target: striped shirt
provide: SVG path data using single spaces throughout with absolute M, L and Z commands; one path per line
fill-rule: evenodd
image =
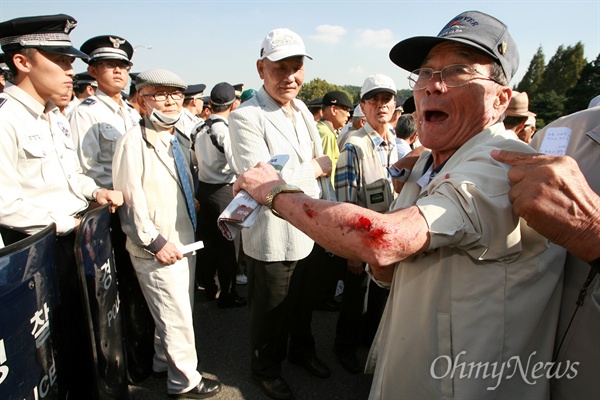
M 361 182 L 359 162 L 356 149 L 354 145 L 346 143 L 340 154 L 336 168 L 334 187 L 336 191 L 337 201 L 357 204 L 358 194 L 361 189 Z M 379 154 L 381 165 L 386 168 L 397 161 L 397 153 L 394 138 L 390 136 L 386 142 L 367 122 L 363 128 L 372 141 Z M 388 171 L 387 177 L 391 182 L 391 177 Z

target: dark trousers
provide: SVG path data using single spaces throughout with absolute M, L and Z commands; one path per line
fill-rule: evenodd
M 218 217 L 233 199 L 232 184 L 209 184 L 200 182 L 197 197 L 200 204 L 200 210 L 198 216 L 198 235 L 204 244 L 204 249 L 199 252 L 197 259 L 197 270 L 200 282 L 205 289 L 205 293 L 209 299 L 213 299 L 218 290 L 214 280 L 215 273 L 217 273 L 221 289 L 220 299 L 224 299 L 235 294 L 237 268 L 236 241 L 239 241 L 239 236 L 233 241 L 227 240 L 222 234 L 217 225 Z
M 389 291 L 380 287 L 371 280 L 369 286 L 369 295 L 367 303 L 367 312 L 363 312 L 368 279 L 367 273 L 363 271 L 361 274 L 357 275 L 352 273 L 346 268 L 343 274 L 344 288 L 342 299 L 342 303 L 338 319 L 336 331 L 335 346 L 336 351 L 353 355 L 361 344 L 370 346 L 378 327 L 385 305 Z
M 60 325 L 53 328 L 58 330 L 57 340 L 58 344 L 57 371 L 59 394 L 59 399 L 87 398 L 91 397 L 94 372 L 92 360 L 91 339 L 88 322 L 83 306 L 83 297 L 81 285 L 79 278 L 74 250 L 75 232 L 65 236 L 57 236 L 55 251 L 55 257 L 60 303 L 56 314 Z
M 281 363 L 285 360 L 288 349 L 288 338 L 290 346 L 290 354 L 303 354 L 308 351 L 314 351 L 314 341 L 310 329 L 310 324 L 312 312 L 312 303 L 310 292 L 310 285 L 307 285 L 307 263 L 295 261 L 263 262 L 247 256 L 248 266 L 248 281 L 250 324 L 251 360 L 251 369 L 253 374 L 273 378 L 281 376 Z
M 123 324 L 124 343 L 127 357 L 127 369 L 129 381 L 133 383 L 139 382 L 148 377 L 152 371 L 152 362 L 154 350 L 154 323 L 138 281 L 128 252 L 125 247 L 126 241 L 126 235 L 122 230 L 118 213 L 113 213 L 111 217 L 111 239 L 113 247 L 119 294 L 121 315 Z

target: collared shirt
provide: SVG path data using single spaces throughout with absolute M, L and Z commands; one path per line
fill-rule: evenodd
M 82 168 L 85 174 L 93 178 L 99 185 L 110 189 L 113 187 L 112 180 L 112 161 L 117 140 L 130 129 L 139 124 L 140 116 L 134 108 L 122 99 L 120 105 L 98 88 L 95 95 L 86 99 L 77 106 L 71 114 L 70 121 L 74 139 Z
M 332 184 L 334 184 L 335 172 L 335 168 L 340 155 L 337 140 L 338 136 L 337 132 L 333 128 L 332 123 L 322 118 L 317 124 L 317 130 L 318 130 L 322 140 L 323 153 L 328 156 L 329 156 L 332 162 L 332 171 L 331 176 Z
M 210 118 L 212 123 L 210 135 L 207 131 L 207 128 L 200 130 L 195 138 L 194 151 L 198 164 L 198 178 L 200 182 L 212 184 L 226 184 L 233 183 L 236 178 L 235 172 L 230 166 L 230 162 L 233 162 L 231 154 L 231 142 L 229 136 L 229 127 L 227 119 L 213 113 Z M 218 149 L 217 145 L 223 149 L 223 153 Z
M 204 121 L 195 115 L 192 114 L 189 110 L 184 107 L 182 113 L 180 120 L 177 122 L 176 127 L 181 132 L 189 138 L 191 138 L 192 129 L 196 127 L 200 123 Z
M 56 223 L 58 234 L 66 234 L 73 230 L 75 222 L 74 215 L 86 209 L 94 191 L 98 187 L 92 179 L 83 175 L 78 161 L 68 122 L 55 105 L 48 110 L 19 87 L 9 84 L 0 96 L 0 134 L 2 138 L 0 142 L 0 224 L 30 234 L 38 232 L 52 222 Z
M 361 189 L 360 167 L 359 166 L 360 161 L 355 148 L 352 144 L 346 144 L 340 154 L 337 165 L 334 184 L 338 201 L 357 204 L 358 198 L 358 193 Z M 381 164 L 386 168 L 397 161 L 397 154 L 395 146 L 395 141 L 387 131 L 388 135 L 385 141 L 367 122 L 363 128 L 371 140 L 375 149 L 377 150 Z M 391 176 L 387 172 L 387 178 L 391 180 Z

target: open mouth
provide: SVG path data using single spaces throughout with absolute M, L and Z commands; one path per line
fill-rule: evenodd
M 445 113 L 441 111 L 435 110 L 427 110 L 429 111 L 425 111 L 424 115 L 426 123 L 427 122 L 434 122 L 432 123 L 442 122 L 448 118 L 448 114 Z

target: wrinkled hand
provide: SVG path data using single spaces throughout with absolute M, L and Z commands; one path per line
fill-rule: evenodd
M 566 248 L 574 254 L 586 261 L 597 258 L 600 251 L 597 245 L 600 241 L 600 198 L 589 186 L 575 160 L 567 156 L 559 157 L 540 154 L 529 154 L 499 150 L 495 150 L 490 154 L 494 159 L 512 166 L 508 173 L 512 186 L 509 193 L 509 197 L 513 204 L 514 212 L 525 219 L 532 228 L 553 242 Z
M 261 204 L 265 205 L 266 197 L 271 190 L 278 185 L 285 184 L 285 182 L 279 175 L 274 167 L 269 164 L 260 161 L 256 166 L 249 169 L 240 176 L 233 185 L 234 197 L 241 190 L 245 190 L 252 197 Z
M 326 155 L 318 157 L 311 160 L 315 171 L 315 178 L 318 178 L 322 176 L 330 176 L 332 171 L 332 162 L 330 157 Z
M 168 241 L 165 245 L 156 255 L 157 260 L 162 263 L 168 265 L 174 264 L 177 261 L 183 258 L 183 254 L 178 250 L 174 243 Z
M 124 201 L 123 199 L 123 195 L 121 191 L 110 190 L 106 189 L 100 189 L 96 194 L 96 200 L 99 205 L 103 205 L 109 202 L 113 203 L 109 207 L 110 212 L 113 213 L 117 210 L 116 209 L 122 205 Z
M 349 271 L 350 272 L 355 275 L 360 275 L 364 270 L 363 264 L 362 261 L 358 260 L 349 260 L 351 259 L 347 260 L 347 267 Z

